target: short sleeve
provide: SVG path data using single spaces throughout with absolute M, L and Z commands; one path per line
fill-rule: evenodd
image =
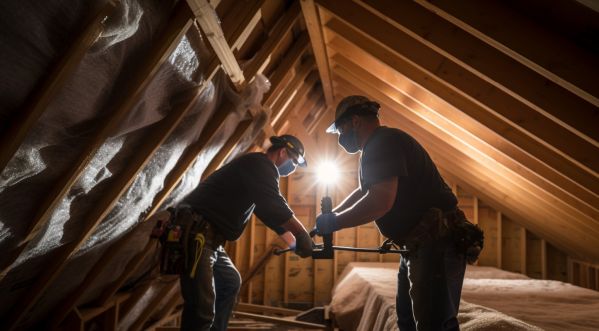
M 363 151 L 360 163 L 360 185 L 362 190 L 368 190 L 373 185 L 392 177 L 402 177 L 408 175 L 405 157 L 405 152 L 399 140 L 390 135 L 382 135 L 369 142 Z
M 247 179 L 249 183 L 249 190 L 256 206 L 254 212 L 259 219 L 266 225 L 280 235 L 285 232 L 281 225 L 290 219 L 294 215 L 279 189 L 279 176 L 275 168 L 270 164 L 266 163 L 254 171 Z

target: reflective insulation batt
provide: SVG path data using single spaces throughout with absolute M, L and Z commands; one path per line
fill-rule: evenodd
M 146 246 L 153 223 L 144 221 L 156 197 L 165 187 L 165 180 L 190 145 L 196 142 L 214 113 L 232 109 L 219 130 L 199 154 L 159 209 L 163 210 L 179 201 L 197 185 L 205 169 L 250 110 L 255 114 L 253 123 L 229 159 L 246 151 L 266 121 L 267 113 L 260 106 L 262 96 L 270 87 L 267 79 L 260 75 L 240 93 L 232 91 L 227 76 L 220 72 L 209 83 L 203 78 L 211 52 L 196 27 L 192 25 L 146 87 L 141 97 L 90 156 L 81 174 L 26 246 L 20 245 L 27 237 L 30 227 L 47 196 L 56 195 L 57 184 L 72 172 L 73 165 L 89 150 L 101 129 L 111 121 L 112 114 L 134 88 L 131 83 L 176 5 L 174 1 L 156 0 L 121 0 L 104 23 L 104 30 L 45 110 L 0 176 L 0 264 L 6 272 L 0 281 L 0 315 L 4 321 L 18 301 L 29 295 L 37 280 L 62 261 L 56 259 L 66 250 L 75 248 L 61 270 L 21 321 L 21 329 L 37 329 L 70 294 L 76 291 L 88 273 L 109 247 L 120 241 L 126 243 L 106 264 L 93 283 L 78 300 L 77 305 L 91 304 L 121 275 L 129 263 L 148 247 L 156 251 L 156 246 Z M 3 130 L 25 108 L 29 98 L 70 45 L 73 36 L 106 1 L 9 0 L 0 2 L 0 96 L 1 100 L 0 121 Z M 141 147 L 164 129 L 160 124 L 176 109 L 187 106 L 200 87 L 202 91 L 177 126 L 102 215 L 89 236 L 84 236 L 95 207 L 112 192 L 122 186 Z M 147 285 L 157 262 L 157 254 L 151 251 L 141 263 L 141 267 L 125 283 L 126 288 L 146 292 L 120 323 L 119 329 L 128 329 L 134 322 L 135 311 L 140 311 L 160 293 L 167 282 L 154 282 L 149 289 Z

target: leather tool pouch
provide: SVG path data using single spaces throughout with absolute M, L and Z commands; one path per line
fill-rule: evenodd
M 454 237 L 457 252 L 464 255 L 467 263 L 474 264 L 477 260 L 484 246 L 484 233 L 480 227 L 467 220 L 463 212 L 459 209 L 455 212 L 447 217 L 447 221 Z
M 160 261 L 160 273 L 167 275 L 180 274 L 188 268 L 188 255 L 189 239 L 193 240 L 192 235 L 205 232 L 207 227 L 207 222 L 189 208 L 184 207 L 182 208 L 169 208 L 170 216 L 168 220 L 158 221 L 152 233 L 151 237 L 158 239 L 161 244 Z M 202 241 L 202 249 L 204 242 Z

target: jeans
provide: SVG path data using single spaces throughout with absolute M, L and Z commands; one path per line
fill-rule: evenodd
M 456 253 L 455 246 L 451 238 L 443 238 L 435 241 L 431 240 L 420 245 L 415 252 L 411 252 L 402 256 L 398 276 L 398 290 L 396 300 L 396 308 L 398 320 L 398 326 L 401 331 L 420 330 L 459 330 L 459 325 L 457 317 L 466 265 L 464 256 Z
M 221 245 L 215 250 L 205 247 L 200 258 L 195 277 L 190 277 L 190 271 L 184 272 L 180 278 L 181 289 L 184 302 L 182 315 L 181 330 L 220 330 L 225 331 L 239 292 L 241 281 L 241 276 Z M 193 256 L 194 252 L 189 255 Z

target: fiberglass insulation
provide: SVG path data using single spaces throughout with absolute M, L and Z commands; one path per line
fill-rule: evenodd
M 24 237 L 44 198 L 53 192 L 54 186 L 92 141 L 96 133 L 109 119 L 119 102 L 128 95 L 130 82 L 167 22 L 175 3 L 163 0 L 121 0 L 105 23 L 104 30 L 44 112 L 0 176 L 0 250 L 13 253 Z M 225 76 L 220 74 L 208 85 L 180 123 L 153 155 L 89 237 L 70 258 L 62 271 L 37 301 L 22 323 L 24 327 L 31 327 L 47 318 L 55 306 L 77 287 L 108 247 L 130 231 L 137 231 L 123 248 L 105 267 L 101 275 L 79 300 L 79 305 L 95 299 L 103 289 L 119 276 L 130 259 L 146 246 L 152 224 L 142 222 L 156 195 L 163 189 L 165 178 L 174 167 L 188 145 L 196 141 L 211 116 L 220 109 L 225 99 L 234 109 L 208 146 L 204 148 L 161 208 L 174 204 L 196 186 L 203 171 L 234 130 L 238 122 L 245 118 L 247 110 L 253 108 L 260 114 L 231 157 L 244 152 L 267 117 L 260 107 L 261 98 L 270 85 L 264 77 L 257 77 L 240 95 L 231 90 Z M 10 310 L 47 268 L 57 262 L 52 259 L 61 249 L 81 236 L 86 215 L 103 194 L 116 185 L 118 178 L 143 143 L 156 132 L 157 125 L 172 109 L 183 106 L 197 87 L 204 82 L 204 67 L 209 57 L 207 47 L 196 27 L 192 25 L 175 50 L 161 66 L 140 99 L 91 158 L 81 175 L 53 212 L 49 220 L 11 266 L 10 254 L 0 255 L 0 265 L 11 267 L 0 283 L 0 313 L 3 321 Z M 28 99 L 85 24 L 106 1 L 20 0 L 0 1 L 0 96 L 1 100 L 0 121 L 3 131 L 25 106 Z M 155 262 L 155 255 L 151 254 L 143 266 L 128 282 L 129 287 L 141 282 Z M 126 319 L 120 327 L 126 329 L 131 322 Z M 150 288 L 147 295 L 158 292 Z

